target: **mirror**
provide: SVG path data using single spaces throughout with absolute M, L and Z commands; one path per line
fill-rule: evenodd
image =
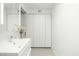
M 4 18 L 4 3 L 1 3 L 1 24 L 3 24 Z
M 4 14 L 5 12 L 5 17 L 3 18 L 5 18 L 4 22 L 6 25 L 7 30 L 10 35 L 15 36 L 20 37 L 19 34 L 19 33 L 21 29 L 22 27 L 23 29 L 23 15 L 26 13 L 22 6 L 22 4 L 16 3 L 5 3 L 4 6 L 5 10 Z M 18 35 L 19 36 L 17 36 L 17 35 Z

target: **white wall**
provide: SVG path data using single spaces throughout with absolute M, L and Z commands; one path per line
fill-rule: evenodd
M 68 3 L 70 4 L 57 4 L 53 10 L 52 11 L 52 29 L 54 29 L 52 32 L 52 37 L 55 37 L 51 40 L 53 40 L 53 45 L 52 43 L 53 47 L 52 45 L 54 51 L 56 55 L 69 55 L 67 56 L 72 55 L 78 55 L 79 57 L 79 4 L 72 4 Z
M 27 8 L 25 9 L 27 14 L 51 14 L 52 11 L 50 7 L 50 9 L 48 8 Z M 40 10 L 40 12 L 37 11 Z

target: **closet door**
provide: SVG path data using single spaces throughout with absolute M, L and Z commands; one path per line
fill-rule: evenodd
M 46 37 L 45 42 L 45 47 L 51 47 L 51 15 L 45 15 L 45 32 L 46 30 L 45 34 L 46 32 L 45 36 L 46 34 L 45 39 Z
M 39 30 L 40 32 L 40 16 L 38 15 L 34 15 L 34 20 L 33 18 L 34 22 L 34 25 L 33 23 L 34 27 L 34 31 L 33 36 L 34 34 L 34 40 L 33 38 L 34 42 L 34 46 L 32 47 L 39 47 L 40 43 L 40 37 L 39 32 L 40 34 Z
M 33 38 L 34 42 L 34 47 L 45 47 L 45 16 L 43 15 L 34 15 L 34 40 Z
M 45 30 L 45 15 L 40 15 L 40 29 L 39 27 L 40 31 L 39 30 L 40 37 L 40 46 L 38 47 L 45 47 L 45 38 L 46 40 L 45 33 L 46 35 Z

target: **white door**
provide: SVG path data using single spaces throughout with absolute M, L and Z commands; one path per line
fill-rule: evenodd
M 45 16 L 43 15 L 34 15 L 34 47 L 45 47 Z
M 46 31 L 45 34 L 46 32 L 45 36 L 46 34 L 45 38 L 46 36 L 45 43 L 45 47 L 51 47 L 51 39 L 52 41 L 51 34 L 51 15 L 45 15 L 45 24 L 46 22 L 45 26 L 45 30 Z
M 32 47 L 51 47 L 51 16 L 49 15 L 26 15 L 25 18 L 26 22 L 25 20 L 26 28 L 27 35 L 25 36 L 30 37 L 32 38 Z

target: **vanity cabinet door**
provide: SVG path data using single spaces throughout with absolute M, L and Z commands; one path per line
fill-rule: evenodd
M 31 54 L 31 41 L 29 41 L 22 49 L 19 54 L 19 56 L 30 56 Z

